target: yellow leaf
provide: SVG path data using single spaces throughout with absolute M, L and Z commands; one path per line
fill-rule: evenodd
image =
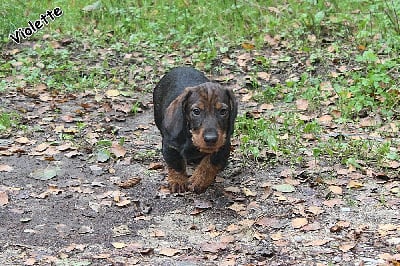
M 242 189 L 242 190 L 245 195 L 248 196 L 255 196 L 258 194 L 255 192 L 253 192 L 249 189 L 245 187 Z
M 360 188 L 364 186 L 361 182 L 353 181 L 355 180 L 350 180 L 347 186 L 347 188 Z
M 109 90 L 107 90 L 105 94 L 107 97 L 115 97 L 120 95 L 120 91 L 119 90 L 111 89 Z
M 126 245 L 125 243 L 121 242 L 113 242 L 110 244 L 112 244 L 114 248 L 119 249 L 121 249 L 125 247 Z
M 246 50 L 253 50 L 255 47 L 255 45 L 247 42 L 243 43 L 242 42 L 242 47 Z

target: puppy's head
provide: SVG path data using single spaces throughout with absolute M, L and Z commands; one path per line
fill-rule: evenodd
M 172 115 L 168 115 L 169 113 L 176 112 L 179 105 L 182 109 L 182 123 L 172 120 L 165 122 L 166 127 L 178 134 L 186 127 L 190 132 L 193 143 L 201 152 L 208 153 L 213 153 L 219 150 L 226 142 L 233 132 L 234 123 L 237 113 L 237 102 L 231 90 L 226 89 L 215 83 L 207 82 L 194 87 L 188 87 L 167 109 L 167 117 L 174 119 Z

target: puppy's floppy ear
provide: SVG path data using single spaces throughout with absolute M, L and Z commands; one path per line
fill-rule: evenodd
M 232 135 L 234 130 L 234 125 L 238 110 L 238 104 L 235 96 L 232 90 L 230 89 L 226 89 L 226 92 L 229 99 L 230 114 L 229 121 L 229 127 L 228 129 L 229 135 Z
M 192 93 L 190 89 L 186 88 L 183 93 L 179 95 L 176 99 L 172 101 L 168 107 L 167 106 L 165 117 L 164 115 L 163 125 L 167 132 L 170 137 L 174 138 L 178 138 L 182 132 L 187 123 L 187 119 L 184 113 L 184 109 L 186 109 L 187 100 Z

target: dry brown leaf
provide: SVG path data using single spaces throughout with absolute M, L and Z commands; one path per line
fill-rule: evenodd
M 14 168 L 10 166 L 5 164 L 0 164 L 0 172 L 11 172 L 13 169 Z
M 341 199 L 335 198 L 337 199 L 333 199 L 324 201 L 323 202 L 324 205 L 329 207 L 331 208 L 337 205 L 339 205 L 343 204 L 343 201 Z
M 274 105 L 272 104 L 264 103 L 260 105 L 258 109 L 259 111 L 270 110 L 274 109 Z
M 339 250 L 341 250 L 343 252 L 347 252 L 354 248 L 356 244 L 354 243 L 345 243 L 347 244 L 343 244 L 339 246 Z
M 205 252 L 213 253 L 217 253 L 222 250 L 225 250 L 228 244 L 229 243 L 221 242 L 218 242 L 214 243 L 206 243 L 202 245 L 202 251 Z
M 28 138 L 24 137 L 20 137 L 16 139 L 15 138 L 15 142 L 16 142 L 20 144 L 26 144 L 30 142 L 30 140 Z
M 320 223 L 318 222 L 315 222 L 308 224 L 302 227 L 301 230 L 306 231 L 315 231 L 320 229 L 321 227 Z
M 328 239 L 318 239 L 316 240 L 315 240 L 305 243 L 304 246 L 320 246 L 324 245 L 332 240 Z
M 127 199 L 122 199 L 124 200 L 116 201 L 115 205 L 119 207 L 124 207 L 128 206 L 131 202 L 131 200 Z
M 343 192 L 341 187 L 333 185 L 331 185 L 330 187 L 329 185 L 329 190 L 334 194 L 338 195 L 342 195 L 342 191 Z
M 306 225 L 308 224 L 308 222 L 307 218 L 305 218 L 301 217 L 303 218 L 297 218 L 293 219 L 291 223 L 293 228 L 297 229 L 301 228 Z
M 150 235 L 150 236 L 158 238 L 161 238 L 166 236 L 165 232 L 161 230 L 155 230 L 151 232 Z
M 111 147 L 110 152 L 114 154 L 117 158 L 124 157 L 126 153 L 126 149 L 122 146 L 116 142 L 113 142 Z
M 304 111 L 308 109 L 309 102 L 307 101 L 309 100 L 303 99 L 299 99 L 297 100 L 296 101 L 296 106 L 298 110 L 300 110 Z
M 24 265 L 31 266 L 31 265 L 35 265 L 37 261 L 36 260 L 35 258 L 31 257 L 32 258 L 28 258 L 24 263 Z
M 160 248 L 159 254 L 164 256 L 171 257 L 172 257 L 178 254 L 180 251 L 179 249 L 169 248 L 162 248 L 161 250 Z
M 35 151 L 42 152 L 46 150 L 49 146 L 49 144 L 47 143 L 42 143 L 40 144 L 34 148 Z
M 246 208 L 246 206 L 244 204 L 236 203 L 236 202 L 234 203 L 230 206 L 227 208 L 233 210 L 236 212 L 244 211 Z
M 255 224 L 264 227 L 274 227 L 279 224 L 279 220 L 275 218 L 269 217 L 264 217 L 258 220 L 257 220 Z
M 231 224 L 227 226 L 226 231 L 228 232 L 232 232 L 230 233 L 234 232 L 239 231 L 241 227 L 237 226 L 239 225 L 233 224 Z
M 278 233 L 271 234 L 270 236 L 272 240 L 277 241 L 283 239 L 283 237 L 282 233 L 278 232 Z
M 156 162 L 152 162 L 151 164 L 150 162 L 148 169 L 151 170 L 156 170 L 161 169 L 163 168 L 163 164 L 161 163 Z
M 257 75 L 260 79 L 267 81 L 270 79 L 270 74 L 266 72 L 258 72 Z
M 320 117 L 319 116 L 318 121 L 321 123 L 328 123 L 332 121 L 333 119 L 334 118 L 330 115 L 324 115 Z
M 353 181 L 355 180 L 350 180 L 347 186 L 347 188 L 350 188 L 355 189 L 360 188 L 364 186 L 361 182 Z
M 241 191 L 239 187 L 230 186 L 223 189 L 227 192 L 234 193 L 240 193 Z
M 0 206 L 4 206 L 8 204 L 9 200 L 8 195 L 6 191 L 0 191 Z
M 140 177 L 133 177 L 131 178 L 130 178 L 126 180 L 119 183 L 118 186 L 124 188 L 131 188 L 135 186 L 140 183 L 141 179 Z
M 373 127 L 377 125 L 378 121 L 374 118 L 370 117 L 365 117 L 367 118 L 362 118 L 360 121 L 360 126 L 363 127 Z
M 324 212 L 324 211 L 321 207 L 317 206 L 310 206 L 308 209 L 308 211 L 314 214 L 314 215 L 318 215 Z
M 336 233 L 341 231 L 345 228 L 348 228 L 350 226 L 350 222 L 344 221 L 338 221 L 335 225 L 330 228 L 330 231 Z

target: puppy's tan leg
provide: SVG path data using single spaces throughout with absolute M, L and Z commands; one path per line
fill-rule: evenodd
M 206 155 L 202 160 L 193 173 L 193 174 L 189 180 L 189 190 L 193 191 L 199 194 L 205 192 L 206 190 L 212 183 L 214 181 L 217 174 L 220 170 L 220 167 L 212 164 L 211 161 L 211 155 Z
M 187 191 L 188 189 L 188 177 L 185 170 L 182 172 L 178 172 L 172 168 L 168 167 L 168 180 L 170 191 L 173 193 L 182 193 Z

